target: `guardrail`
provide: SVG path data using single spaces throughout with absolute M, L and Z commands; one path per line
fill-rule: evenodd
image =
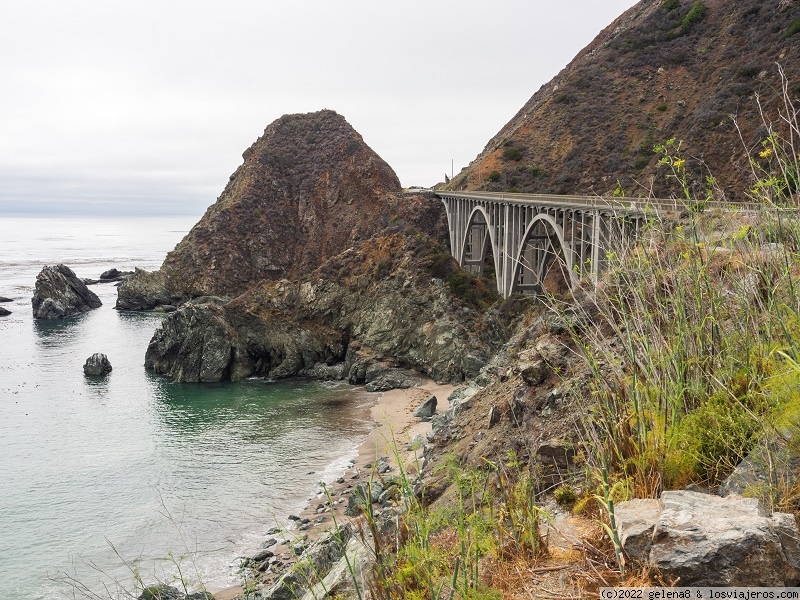
M 438 190 L 434 192 L 438 197 L 460 198 L 527 205 L 552 205 L 570 208 L 605 209 L 628 212 L 681 212 L 691 207 L 689 202 L 679 199 L 649 198 L 625 198 L 594 196 L 560 195 L 489 192 L 456 192 Z M 698 202 L 706 209 L 717 209 L 741 212 L 756 212 L 766 209 L 782 212 L 800 212 L 800 207 L 786 207 L 768 206 L 756 203 L 744 203 L 713 201 Z

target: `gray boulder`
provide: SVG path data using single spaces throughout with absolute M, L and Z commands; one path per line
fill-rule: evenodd
M 161 271 L 150 272 L 136 268 L 133 275 L 125 279 L 118 289 L 118 295 L 115 308 L 119 310 L 150 310 L 161 305 L 179 304 L 187 299 L 183 296 L 169 291 L 166 275 Z
M 138 597 L 138 600 L 214 600 L 213 595 L 205 591 L 202 591 L 186 594 L 175 587 L 163 584 L 146 587 Z
M 12 300 L 11 298 L 0 296 L 0 303 L 4 303 L 11 302 Z
M 55 266 L 47 266 L 37 275 L 34 294 L 31 300 L 34 318 L 41 319 L 59 319 L 86 312 L 101 306 L 102 302 L 75 274 L 70 268 L 62 264 Z
M 623 549 L 631 559 L 657 568 L 666 579 L 678 578 L 681 586 L 796 586 L 800 581 L 800 532 L 793 516 L 785 513 L 768 513 L 757 499 L 732 495 L 725 498 L 691 491 L 665 491 L 660 500 L 634 500 L 617 504 L 615 514 Z
M 8 310 L 3 307 L 0 307 L 0 316 L 7 316 L 11 314 L 12 314 L 11 311 Z
M 414 413 L 414 417 L 426 418 L 430 418 L 435 414 L 437 405 L 437 399 L 435 395 L 431 395 L 418 407 Z
M 123 274 L 119 270 L 115 268 L 111 268 L 100 275 L 100 280 L 109 280 L 118 278 Z
M 388 391 L 394 389 L 405 389 L 422 384 L 422 379 L 415 374 L 401 369 L 387 367 L 381 363 L 375 363 L 368 366 L 365 373 L 366 391 L 371 392 L 375 392 Z
M 351 523 L 345 523 L 336 529 L 325 533 L 319 539 L 303 550 L 298 562 L 289 570 L 282 575 L 274 585 L 262 593 L 262 598 L 272 600 L 295 600 L 305 594 L 313 577 L 322 576 L 330 571 L 344 555 L 348 543 L 354 536 L 355 529 Z
M 790 441 L 795 437 L 793 431 L 788 429 L 767 435 L 750 453 L 719 486 L 718 493 L 721 497 L 736 494 L 758 498 L 767 506 L 772 506 L 784 490 L 792 490 L 800 475 L 800 454 L 796 445 Z
M 107 374 L 112 371 L 112 366 L 107 356 L 101 353 L 96 353 L 87 359 L 83 367 L 84 374 L 88 376 L 102 376 Z

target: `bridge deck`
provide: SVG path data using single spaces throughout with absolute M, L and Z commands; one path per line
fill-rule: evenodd
M 533 206 L 547 206 L 577 209 L 609 209 L 618 212 L 656 213 L 680 212 L 687 208 L 687 201 L 679 199 L 618 197 L 564 195 L 528 194 L 521 193 L 450 191 L 437 190 L 433 192 L 440 198 L 460 198 L 474 200 L 481 200 L 509 204 Z M 734 203 L 715 201 L 708 201 L 703 205 L 708 209 L 733 210 L 747 212 L 762 210 L 765 206 L 754 203 Z

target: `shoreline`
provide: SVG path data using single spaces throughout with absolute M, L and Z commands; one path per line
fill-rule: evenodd
M 336 522 L 340 524 L 353 518 L 344 514 L 351 490 L 358 484 L 369 479 L 372 465 L 381 457 L 387 457 L 392 469 L 389 474 L 397 474 L 397 454 L 407 466 L 414 460 L 414 451 L 407 450 L 408 443 L 418 434 L 424 435 L 432 430 L 430 420 L 425 421 L 412 415 L 423 401 L 433 394 L 437 399 L 437 414 L 449 409 L 448 397 L 457 386 L 438 384 L 431 380 L 426 380 L 416 387 L 378 392 L 376 400 L 369 409 L 373 427 L 356 449 L 356 457 L 334 482 L 326 483 L 327 492 L 332 501 L 332 507 L 328 507 L 326 493 L 315 493 L 303 510 L 296 515 L 286 516 L 291 524 L 274 535 L 278 542 L 268 548 L 275 555 L 269 559 L 275 564 L 265 571 L 262 581 L 269 585 L 278 579 L 297 559 L 291 546 L 297 543 L 308 545 L 312 543 L 333 526 L 332 509 Z M 216 600 L 233 600 L 244 591 L 240 585 L 218 589 L 209 589 Z

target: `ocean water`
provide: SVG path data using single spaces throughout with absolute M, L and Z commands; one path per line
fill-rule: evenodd
M 44 264 L 66 263 L 81 277 L 97 278 L 106 269 L 156 268 L 194 222 L 195 218 L 0 217 L 0 295 L 14 299 L 2 305 L 14 312 L 0 319 L 0 598 L 28 599 L 120 597 L 119 590 L 133 587 L 135 571 L 147 583 L 170 578 L 179 571 L 216 589 L 237 582 L 238 556 L 256 549 L 270 526 L 286 524 L 285 516 L 300 509 L 317 494 L 319 481 L 331 481 L 342 471 L 369 429 L 368 395 L 343 385 L 300 381 L 269 382 L 261 380 L 220 384 L 174 384 L 143 369 L 145 346 L 162 317 L 152 313 L 126 313 L 113 310 L 117 290 L 111 283 L 91 286 L 104 303 L 100 309 L 59 322 L 34 321 L 29 307 L 36 275 Z M 114 369 L 105 380 L 85 379 L 81 366 L 94 351 L 107 354 Z

